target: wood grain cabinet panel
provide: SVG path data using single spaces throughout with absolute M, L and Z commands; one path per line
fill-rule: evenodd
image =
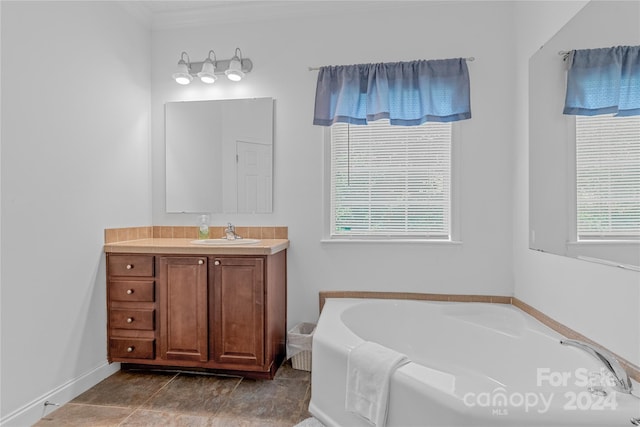
M 121 280 L 114 279 L 114 280 L 109 281 L 109 292 L 111 301 L 132 302 L 153 302 L 155 299 L 155 282 L 152 280 L 141 281 Z
M 125 308 L 123 309 L 111 309 L 109 314 L 111 327 L 116 329 L 154 330 L 154 310 L 150 309 L 133 309 Z
M 143 277 L 150 277 L 154 276 L 154 257 L 150 255 L 121 255 L 112 255 L 109 257 L 108 274 L 112 276 Z
M 213 293 L 213 340 L 214 358 L 217 362 L 246 365 L 262 365 L 264 361 L 264 260 L 260 258 L 240 258 L 220 257 L 214 259 L 212 269 Z
M 154 359 L 154 339 L 115 338 L 111 338 L 109 341 L 109 350 L 112 357 L 123 359 Z
M 159 267 L 160 309 L 160 356 L 162 359 L 208 361 L 208 306 L 207 257 L 189 257 L 177 256 L 175 257 L 160 257 Z

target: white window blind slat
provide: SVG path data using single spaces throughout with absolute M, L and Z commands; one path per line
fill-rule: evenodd
M 418 126 L 390 126 L 388 120 L 380 120 L 364 125 L 333 124 L 331 132 L 331 235 L 346 237 L 415 237 L 435 239 L 450 239 L 451 171 L 451 123 L 429 123 Z
M 576 116 L 576 177 L 577 211 L 577 235 L 579 241 L 604 239 L 619 240 L 640 239 L 640 116 L 614 117 L 608 116 Z

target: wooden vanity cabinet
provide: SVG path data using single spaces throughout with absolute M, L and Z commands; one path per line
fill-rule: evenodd
M 257 378 L 272 378 L 285 355 L 286 323 L 286 249 L 271 255 L 145 255 L 107 254 L 107 260 L 109 361 L 164 367 L 194 368 L 234 373 Z M 128 276 L 134 269 L 137 275 L 143 269 L 137 267 L 141 260 L 152 263 L 151 270 L 145 270 L 143 276 Z M 126 268 L 135 261 L 136 268 Z M 135 321 L 126 323 L 130 316 Z

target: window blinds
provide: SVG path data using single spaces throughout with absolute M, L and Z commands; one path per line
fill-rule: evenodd
M 577 236 L 579 240 L 640 239 L 640 116 L 626 117 L 596 116 L 592 117 L 576 116 L 576 152 Z
M 451 150 L 451 123 L 428 123 L 418 126 L 391 126 L 388 120 L 378 120 L 365 125 L 334 124 L 331 128 L 331 236 L 427 237 L 431 239 L 450 239 Z

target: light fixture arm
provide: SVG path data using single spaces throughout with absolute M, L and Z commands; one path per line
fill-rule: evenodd
M 241 49 L 238 47 L 235 49 L 234 58 L 231 59 L 238 58 L 240 62 L 242 71 L 246 73 L 247 72 L 248 72 L 252 69 L 252 65 L 251 61 L 247 59 L 246 61 L 250 62 L 246 66 L 244 62 L 245 60 L 242 55 Z
M 191 68 L 191 62 L 188 54 L 186 53 L 188 52 L 183 51 L 181 54 L 181 58 L 178 63 L 180 64 L 182 63 L 186 64 L 188 69 L 190 70 Z M 184 58 L 186 55 L 187 60 L 185 62 Z
M 215 52 L 212 50 L 210 50 L 207 57 L 204 62 L 208 62 L 206 61 L 212 62 L 217 68 L 217 60 Z M 212 61 L 211 56 L 213 53 L 213 59 Z

